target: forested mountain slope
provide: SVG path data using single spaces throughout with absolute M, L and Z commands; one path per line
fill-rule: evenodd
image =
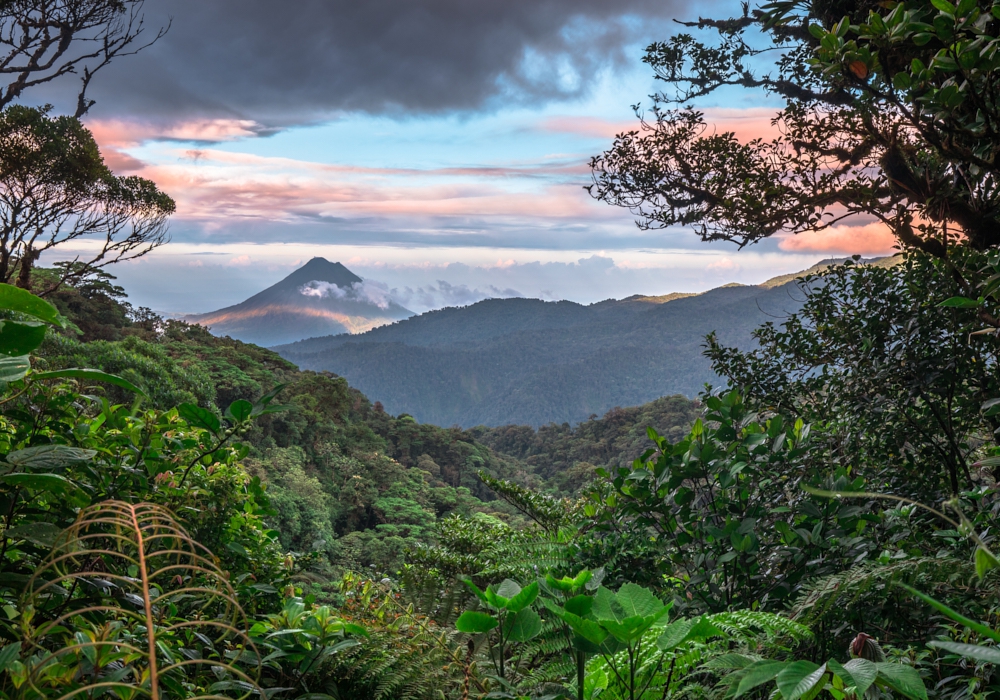
M 367 395 L 378 398 L 390 413 L 408 412 L 422 422 L 461 426 L 577 422 L 619 406 L 635 406 L 669 394 L 697 395 L 705 383 L 717 381 L 701 351 L 705 335 L 716 331 L 723 342 L 745 348 L 751 342 L 751 331 L 766 321 L 780 319 L 800 306 L 802 294 L 794 282 L 775 287 L 727 286 L 699 295 L 666 301 L 642 297 L 590 305 L 523 299 L 492 299 L 466 307 L 437 310 L 359 335 L 318 338 L 275 348 L 281 355 L 304 369 L 335 371 Z

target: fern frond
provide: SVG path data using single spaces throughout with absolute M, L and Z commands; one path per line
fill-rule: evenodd
M 123 697 L 147 696 L 152 700 L 174 696 L 178 688 L 186 687 L 188 699 L 230 696 L 244 698 L 264 692 L 259 685 L 260 656 L 247 634 L 247 620 L 225 575 L 216 564 L 214 555 L 190 536 L 167 509 L 153 504 L 107 501 L 82 510 L 75 524 L 61 534 L 48 557 L 29 580 L 22 597 L 22 643 L 28 665 L 27 682 L 40 697 L 54 694 L 64 699 L 110 692 Z M 58 669 L 91 668 L 90 672 L 68 677 Z M 100 665 L 101 658 L 116 659 L 115 664 Z
M 868 593 L 882 591 L 897 582 L 920 588 L 932 585 L 936 588 L 942 585 L 966 584 L 975 578 L 975 570 L 971 563 L 960 559 L 923 557 L 902 560 L 889 564 L 869 563 L 857 566 L 835 574 L 807 582 L 800 596 L 792 607 L 792 617 L 806 624 L 811 624 L 835 609 L 849 609 Z

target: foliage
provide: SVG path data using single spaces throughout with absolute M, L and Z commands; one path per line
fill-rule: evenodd
M 848 265 L 835 266 L 820 279 L 810 280 L 806 304 L 779 327 L 768 323 L 756 333 L 759 349 L 745 353 L 712 341 L 709 352 L 719 373 L 743 389 L 752 408 L 772 407 L 800 416 L 807 422 L 823 425 L 830 463 L 855 470 L 879 490 L 935 501 L 975 487 L 979 479 L 972 466 L 984 440 L 992 442 L 997 419 L 980 413 L 982 404 L 1000 393 L 996 377 L 997 348 L 993 340 L 969 335 L 982 327 L 976 310 L 941 305 L 961 290 L 946 266 L 923 254 L 909 254 L 896 268 Z M 985 255 L 963 250 L 952 258 L 973 279 L 987 263 Z
M 557 423 L 542 439 L 556 441 L 534 463 L 547 479 L 562 474 L 561 436 L 573 431 L 570 426 L 615 408 L 641 405 L 671 393 L 696 397 L 706 382 L 717 381 L 709 363 L 700 353 L 705 334 L 716 330 L 726 342 L 738 344 L 749 341 L 751 331 L 770 318 L 798 308 L 795 286 L 769 288 L 735 285 L 714 289 L 700 295 L 664 301 L 642 297 L 607 301 L 589 305 L 512 298 L 488 300 L 466 307 L 436 310 L 363 333 L 311 339 L 276 348 L 285 358 L 306 369 L 331 371 L 347 378 L 353 386 L 383 403 L 391 413 L 406 412 L 422 423 L 463 426 L 524 424 L 537 428 Z M 613 435 L 611 425 L 594 426 L 596 448 L 573 448 L 572 459 L 602 466 L 630 441 L 636 450 L 645 425 L 639 425 L 638 440 Z M 664 430 L 687 421 L 694 409 L 682 399 L 647 411 L 655 421 L 665 412 L 666 423 L 654 425 Z M 609 421 L 640 419 L 625 407 L 625 414 Z M 494 446 L 501 450 L 504 438 L 497 434 Z M 582 440 L 589 429 L 573 434 Z M 526 436 L 511 442 L 534 441 Z M 524 457 L 534 456 L 530 446 Z
M 688 32 L 648 47 L 645 60 L 673 92 L 657 94 L 650 116 L 639 130 L 620 135 L 608 153 L 594 159 L 594 197 L 632 209 L 645 227 L 693 226 L 704 240 L 732 240 L 744 245 L 778 233 L 821 232 L 858 213 L 886 224 L 903 244 L 942 258 L 959 233 L 978 250 L 996 245 L 996 141 L 989 127 L 995 108 L 986 96 L 996 93 L 998 74 L 994 55 L 998 24 L 990 3 L 968 2 L 812 3 L 778 0 L 729 19 L 704 19 L 687 24 L 699 34 L 716 33 L 718 40 L 705 42 Z M 731 133 L 707 133 L 703 114 L 687 105 L 730 85 L 771 94 L 784 103 L 774 118 L 775 135 L 741 142 Z M 761 58 L 774 56 L 773 73 L 763 69 Z
M 153 505 L 106 501 L 83 510 L 71 527 L 56 538 L 55 546 L 27 583 L 9 632 L 19 633 L 20 660 L 7 659 L 4 691 L 7 695 L 76 697 L 111 692 L 124 697 L 168 695 L 182 697 L 260 692 L 259 657 L 247 633 L 246 620 L 226 575 L 213 563 L 213 555 L 188 534 L 169 511 Z
M 98 238 L 95 249 L 82 263 L 63 267 L 63 281 L 120 261 L 140 257 L 166 241 L 166 220 L 175 210 L 174 200 L 159 191 L 153 182 L 135 176 L 117 177 L 104 163 L 92 134 L 75 117 L 49 117 L 47 110 L 9 105 L 0 115 L 0 282 L 17 281 L 18 286 L 30 290 L 33 265 L 43 253 L 81 238 Z

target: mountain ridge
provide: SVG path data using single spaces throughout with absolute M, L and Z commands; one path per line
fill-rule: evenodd
M 480 425 L 575 423 L 618 406 L 637 406 L 669 394 L 698 395 L 706 383 L 719 383 L 702 351 L 706 334 L 715 332 L 721 343 L 745 348 L 753 345 L 752 332 L 766 321 L 777 322 L 802 306 L 797 279 L 820 272 L 835 261 L 824 261 L 782 283 L 778 277 L 759 285 L 726 285 L 701 293 L 607 300 L 588 305 L 517 298 L 484 300 L 465 307 L 450 307 L 421 314 L 361 334 L 318 337 L 272 348 L 303 369 L 335 372 L 394 413 L 408 413 L 421 422 L 468 427 Z M 893 264 L 880 259 L 863 264 Z
M 237 304 L 207 313 L 182 316 L 182 320 L 208 327 L 212 333 L 263 346 L 282 344 L 319 335 L 361 333 L 384 324 L 411 316 L 411 312 L 388 298 L 388 292 L 354 274 L 339 262 L 332 263 L 322 257 L 315 257 L 275 284 Z

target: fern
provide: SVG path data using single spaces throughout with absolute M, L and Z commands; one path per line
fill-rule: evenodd
M 148 696 L 152 700 L 162 697 L 193 698 L 265 694 L 259 684 L 260 657 L 248 636 L 246 620 L 226 575 L 215 565 L 215 557 L 184 530 L 170 512 L 155 504 L 108 501 L 82 510 L 75 524 L 60 536 L 48 557 L 28 582 L 21 602 L 24 670 L 19 689 L 26 683 L 37 696 L 84 697 L 111 692 L 122 697 Z
M 897 582 L 925 589 L 929 586 L 936 588 L 957 584 L 966 585 L 975 578 L 975 570 L 970 562 L 952 558 L 937 558 L 923 557 L 903 560 L 889 564 L 866 563 L 832 575 L 812 580 L 804 584 L 802 593 L 792 608 L 792 617 L 806 624 L 811 625 L 835 609 L 840 610 L 852 609 L 865 595 L 874 592 L 881 592 Z

